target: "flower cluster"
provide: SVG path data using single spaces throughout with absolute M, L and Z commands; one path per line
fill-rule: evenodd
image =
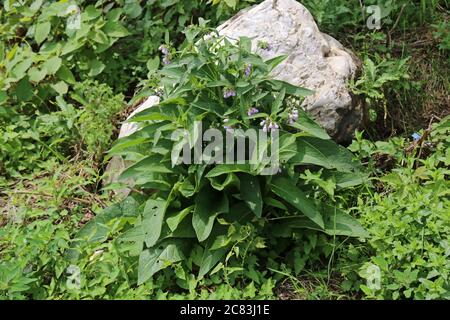
M 294 108 L 290 109 L 292 110 L 288 113 L 288 119 L 287 123 L 291 125 L 292 124 L 296 122 L 298 118 L 298 109 L 294 107 Z
M 156 89 L 154 94 L 159 97 L 162 97 L 164 94 L 164 90 L 162 88 L 158 88 Z
M 265 50 L 269 51 L 273 48 L 272 47 L 267 41 L 261 40 L 257 42 L 259 43 L 257 44 L 259 48 Z
M 275 122 L 269 119 L 265 119 L 267 120 L 263 120 L 260 124 L 264 132 L 272 132 L 278 129 L 279 129 L 279 125 Z
M 159 48 L 159 49 L 163 55 L 163 57 L 162 61 L 164 65 L 170 64 L 171 60 L 170 50 L 169 50 L 168 46 L 164 45 L 161 45 Z
M 244 72 L 245 76 L 249 77 L 251 73 L 252 69 L 252 64 L 247 64 L 245 69 Z
M 248 116 L 251 116 L 256 114 L 260 112 L 259 111 L 257 108 L 251 107 L 247 112 Z
M 233 89 L 229 88 L 225 88 L 223 92 L 223 96 L 225 99 L 231 97 L 235 97 L 236 95 L 236 91 Z
M 234 128 L 231 126 L 226 125 L 226 124 L 229 120 L 228 118 L 224 118 L 223 121 L 224 124 L 223 127 L 228 133 L 232 133 L 234 132 Z

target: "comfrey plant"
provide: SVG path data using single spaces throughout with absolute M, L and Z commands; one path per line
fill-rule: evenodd
M 125 233 L 116 241 L 138 259 L 138 284 L 146 282 L 158 271 L 171 267 L 177 275 L 189 273 L 201 280 L 206 274 L 239 269 L 243 249 L 247 253 L 260 251 L 278 237 L 292 237 L 308 229 L 325 234 L 364 237 L 367 232 L 333 199 L 329 198 L 310 181 L 302 178 L 302 174 L 306 169 L 317 174 L 316 178 L 331 181 L 336 190 L 360 184 L 362 174 L 360 166 L 352 161 L 352 154 L 331 140 L 327 133 L 300 108 L 294 108 L 286 102 L 290 99 L 301 99 L 312 92 L 272 78 L 269 73 L 286 57 L 279 57 L 266 61 L 250 52 L 251 43 L 249 38 L 241 38 L 234 44 L 224 38 L 210 35 L 205 37 L 200 29 L 188 29 L 185 49 L 173 55 L 171 62 L 160 71 L 164 93 L 159 104 L 137 114 L 130 121 L 139 123 L 140 130 L 115 142 L 109 156 L 118 155 L 133 163 L 121 175 L 122 181 L 132 182 L 133 193 L 120 203 L 108 209 L 85 227 L 80 236 L 91 235 L 91 241 L 106 240 L 105 229 L 110 220 L 122 218 Z M 275 170 L 264 171 L 273 164 L 272 154 L 277 154 Z M 218 141 L 220 137 L 234 142 L 223 147 Z M 186 153 L 200 161 L 181 161 Z M 269 150 L 270 156 L 258 157 Z M 246 143 L 257 147 L 245 149 Z

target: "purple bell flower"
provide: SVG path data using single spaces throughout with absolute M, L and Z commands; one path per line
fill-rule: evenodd
M 260 112 L 259 111 L 257 108 L 256 108 L 253 107 L 249 109 L 247 113 L 249 117 L 250 116 L 254 115 Z
M 230 97 L 235 97 L 236 95 L 236 91 L 234 89 L 226 88 L 223 92 L 223 97 L 226 99 Z
M 292 124 L 296 122 L 298 118 L 298 110 L 295 108 L 293 108 L 288 114 L 288 118 L 287 122 L 288 124 Z
M 244 74 L 248 77 L 250 76 L 252 69 L 252 64 L 248 64 L 245 69 Z

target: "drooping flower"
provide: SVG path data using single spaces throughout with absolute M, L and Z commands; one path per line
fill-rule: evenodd
M 247 64 L 245 69 L 244 74 L 248 77 L 250 76 L 252 69 L 252 64 Z
M 231 126 L 225 125 L 227 124 L 229 120 L 228 118 L 224 118 L 223 121 L 223 125 L 224 123 L 223 127 L 228 133 L 232 133 L 234 132 L 234 128 Z
M 251 107 L 248 111 L 247 113 L 249 117 L 250 116 L 254 115 L 260 112 L 259 111 L 257 108 Z
M 236 91 L 233 89 L 229 88 L 225 88 L 223 92 L 223 97 L 226 99 L 230 97 L 235 97 L 236 95 Z
M 162 60 L 163 64 L 164 64 L 166 65 L 171 63 L 171 61 L 169 57 L 170 56 L 164 56 Z
M 162 97 L 164 93 L 163 89 L 162 88 L 158 88 L 155 92 L 155 95 L 159 97 Z
M 279 129 L 279 125 L 275 122 L 274 122 L 269 119 L 265 119 L 267 120 L 263 120 L 260 124 L 262 128 L 263 132 L 272 132 Z
M 298 118 L 298 109 L 294 107 L 288 114 L 288 118 L 287 122 L 288 124 L 292 124 L 296 122 Z
M 160 46 L 159 49 L 161 51 L 163 55 L 169 55 L 169 48 L 165 45 L 164 44 Z
M 163 55 L 162 63 L 166 65 L 171 63 L 171 56 L 169 47 L 166 45 L 161 45 L 159 48 L 160 52 L 161 51 Z

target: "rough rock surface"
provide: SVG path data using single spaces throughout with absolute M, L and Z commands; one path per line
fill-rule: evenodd
M 355 56 L 335 39 L 319 30 L 312 16 L 306 8 L 295 0 L 267 0 L 258 5 L 244 10 L 217 28 L 219 33 L 232 40 L 244 36 L 252 38 L 252 49 L 265 59 L 269 59 L 281 55 L 288 55 L 287 59 L 273 70 L 273 76 L 278 79 L 313 90 L 314 94 L 307 97 L 303 103 L 304 108 L 321 124 L 336 141 L 341 142 L 351 140 L 354 130 L 362 123 L 362 110 L 359 104 L 350 95 L 347 83 L 357 70 L 359 62 Z M 107 167 L 105 183 L 116 181 L 118 176 L 126 166 L 122 158 L 118 157 L 113 157 Z M 156 96 L 149 96 L 129 117 L 158 103 L 160 98 Z M 120 131 L 119 138 L 127 136 L 135 132 L 138 128 L 135 123 L 125 122 Z M 258 46 L 259 41 L 268 42 L 269 48 L 263 49 Z M 126 195 L 130 190 L 119 191 Z
M 157 96 L 149 96 L 145 101 L 128 116 L 127 120 L 134 116 L 134 115 L 159 103 L 161 99 Z M 118 138 L 122 138 L 130 135 L 138 130 L 138 124 L 133 122 L 125 122 L 122 126 L 120 130 Z
M 103 184 L 107 185 L 114 182 L 117 182 L 120 175 L 131 163 L 126 163 L 122 157 L 118 156 L 113 156 L 109 162 L 105 170 L 105 173 L 103 177 Z M 159 103 L 161 99 L 157 96 L 150 96 L 137 108 L 128 116 L 127 120 L 134 116 L 134 115 Z M 138 130 L 138 124 L 133 122 L 125 122 L 122 126 L 120 130 L 118 138 L 122 138 L 130 135 Z M 115 192 L 124 196 L 128 196 L 130 189 L 126 188 L 124 189 L 116 190 Z M 133 182 L 131 181 L 123 181 L 132 186 Z
M 305 7 L 295 0 L 267 0 L 258 5 L 242 11 L 217 28 L 219 33 L 231 39 L 237 39 L 243 35 L 252 39 L 252 49 L 265 59 L 269 59 L 281 55 L 288 55 L 287 59 L 272 72 L 275 78 L 313 90 L 315 93 L 305 99 L 303 106 L 328 132 L 336 141 L 341 142 L 351 140 L 353 132 L 362 123 L 362 109 L 351 96 L 347 84 L 348 80 L 356 73 L 359 62 L 353 54 L 347 50 L 335 39 L 319 30 L 311 14 Z M 262 49 L 257 45 L 260 40 L 268 43 L 270 50 Z

